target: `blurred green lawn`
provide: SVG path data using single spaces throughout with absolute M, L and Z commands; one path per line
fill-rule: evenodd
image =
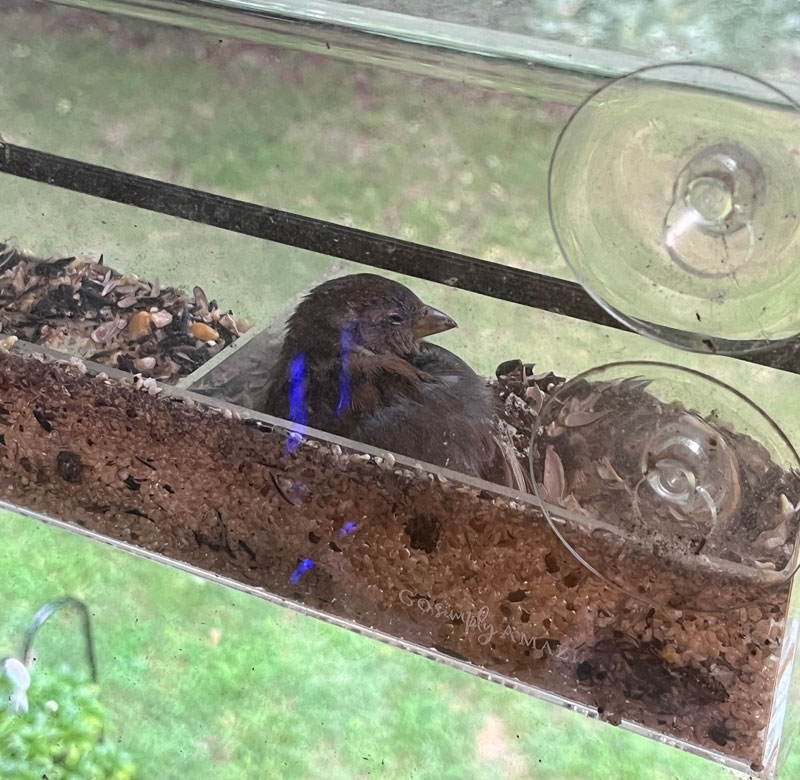
M 84 18 L 45 7 L 44 13 L 11 13 L 0 16 L 0 100 L 5 111 L 0 133 L 9 141 L 482 256 L 565 276 L 546 219 L 543 185 L 547 161 L 564 113 L 547 103 L 372 69 L 272 49 L 217 47 L 221 41 L 104 19 L 101 26 L 83 24 Z M 723 778 L 730 773 L 702 761 L 333 627 L 3 512 L 6 543 L 0 551 L 1 645 L 13 649 L 33 612 L 47 600 L 67 592 L 85 599 L 95 615 L 104 699 L 119 738 L 141 767 L 143 778 L 530 778 L 584 780 L 591 778 Z M 330 259 L 6 177 L 0 177 L 4 236 L 37 253 L 103 251 L 109 264 L 186 288 L 200 282 L 223 305 L 255 321 L 285 310 L 295 296 L 333 265 Z M 635 337 L 416 281 L 414 288 L 462 324 L 441 340 L 488 375 L 500 360 L 519 355 L 567 375 L 611 359 L 660 358 L 710 370 L 754 396 L 794 435 L 800 434 L 800 400 L 796 378 L 732 361 L 678 354 Z M 37 673 L 64 656 L 79 662 L 75 634 L 63 620 L 45 628 Z

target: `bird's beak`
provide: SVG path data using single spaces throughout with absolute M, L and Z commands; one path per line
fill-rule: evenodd
M 415 339 L 420 339 L 430 335 L 446 331 L 457 327 L 456 322 L 444 313 L 429 306 L 424 306 L 421 315 L 412 327 L 412 334 Z

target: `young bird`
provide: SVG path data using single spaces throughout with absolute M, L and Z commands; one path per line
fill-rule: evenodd
M 337 278 L 317 286 L 305 297 L 288 320 L 285 340 L 278 360 L 270 375 L 266 413 L 500 484 L 525 489 L 516 457 L 496 436 L 493 422 L 494 404 L 487 385 L 463 360 L 441 347 L 420 339 L 458 326 L 449 316 L 423 303 L 408 287 L 375 274 L 357 274 Z

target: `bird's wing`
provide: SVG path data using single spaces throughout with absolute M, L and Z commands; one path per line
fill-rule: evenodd
M 491 420 L 494 409 L 484 382 L 469 365 L 456 355 L 437 345 L 422 341 L 420 355 L 415 360 L 413 364 L 439 379 L 447 379 L 457 383 L 457 390 L 462 397 L 462 403 L 471 404 L 476 415 L 485 415 Z M 487 464 L 482 470 L 482 476 L 490 481 L 524 492 L 530 492 L 530 481 L 513 444 L 498 426 L 492 426 L 491 443 L 485 443 Z
M 396 356 L 354 352 L 347 357 L 347 364 L 343 373 L 346 378 L 340 382 L 339 397 L 337 404 L 342 410 L 346 407 L 355 414 L 360 416 L 376 413 L 385 406 L 405 401 L 418 404 L 422 402 L 420 391 L 424 384 L 433 381 L 431 376 L 402 358 Z
M 354 350 L 347 357 L 344 372 L 338 360 L 312 361 L 308 363 L 304 398 L 308 412 L 308 424 L 375 446 L 414 457 L 521 490 L 527 490 L 525 476 L 514 450 L 493 423 L 494 405 L 485 383 L 464 361 L 442 347 L 422 342 L 420 352 L 409 359 Z M 267 412 L 286 418 L 288 413 L 288 364 L 285 359 L 272 373 Z

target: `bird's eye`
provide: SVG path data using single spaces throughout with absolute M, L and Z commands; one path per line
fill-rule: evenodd
M 397 313 L 393 313 L 388 316 L 388 322 L 393 325 L 400 325 L 404 322 L 402 315 Z

